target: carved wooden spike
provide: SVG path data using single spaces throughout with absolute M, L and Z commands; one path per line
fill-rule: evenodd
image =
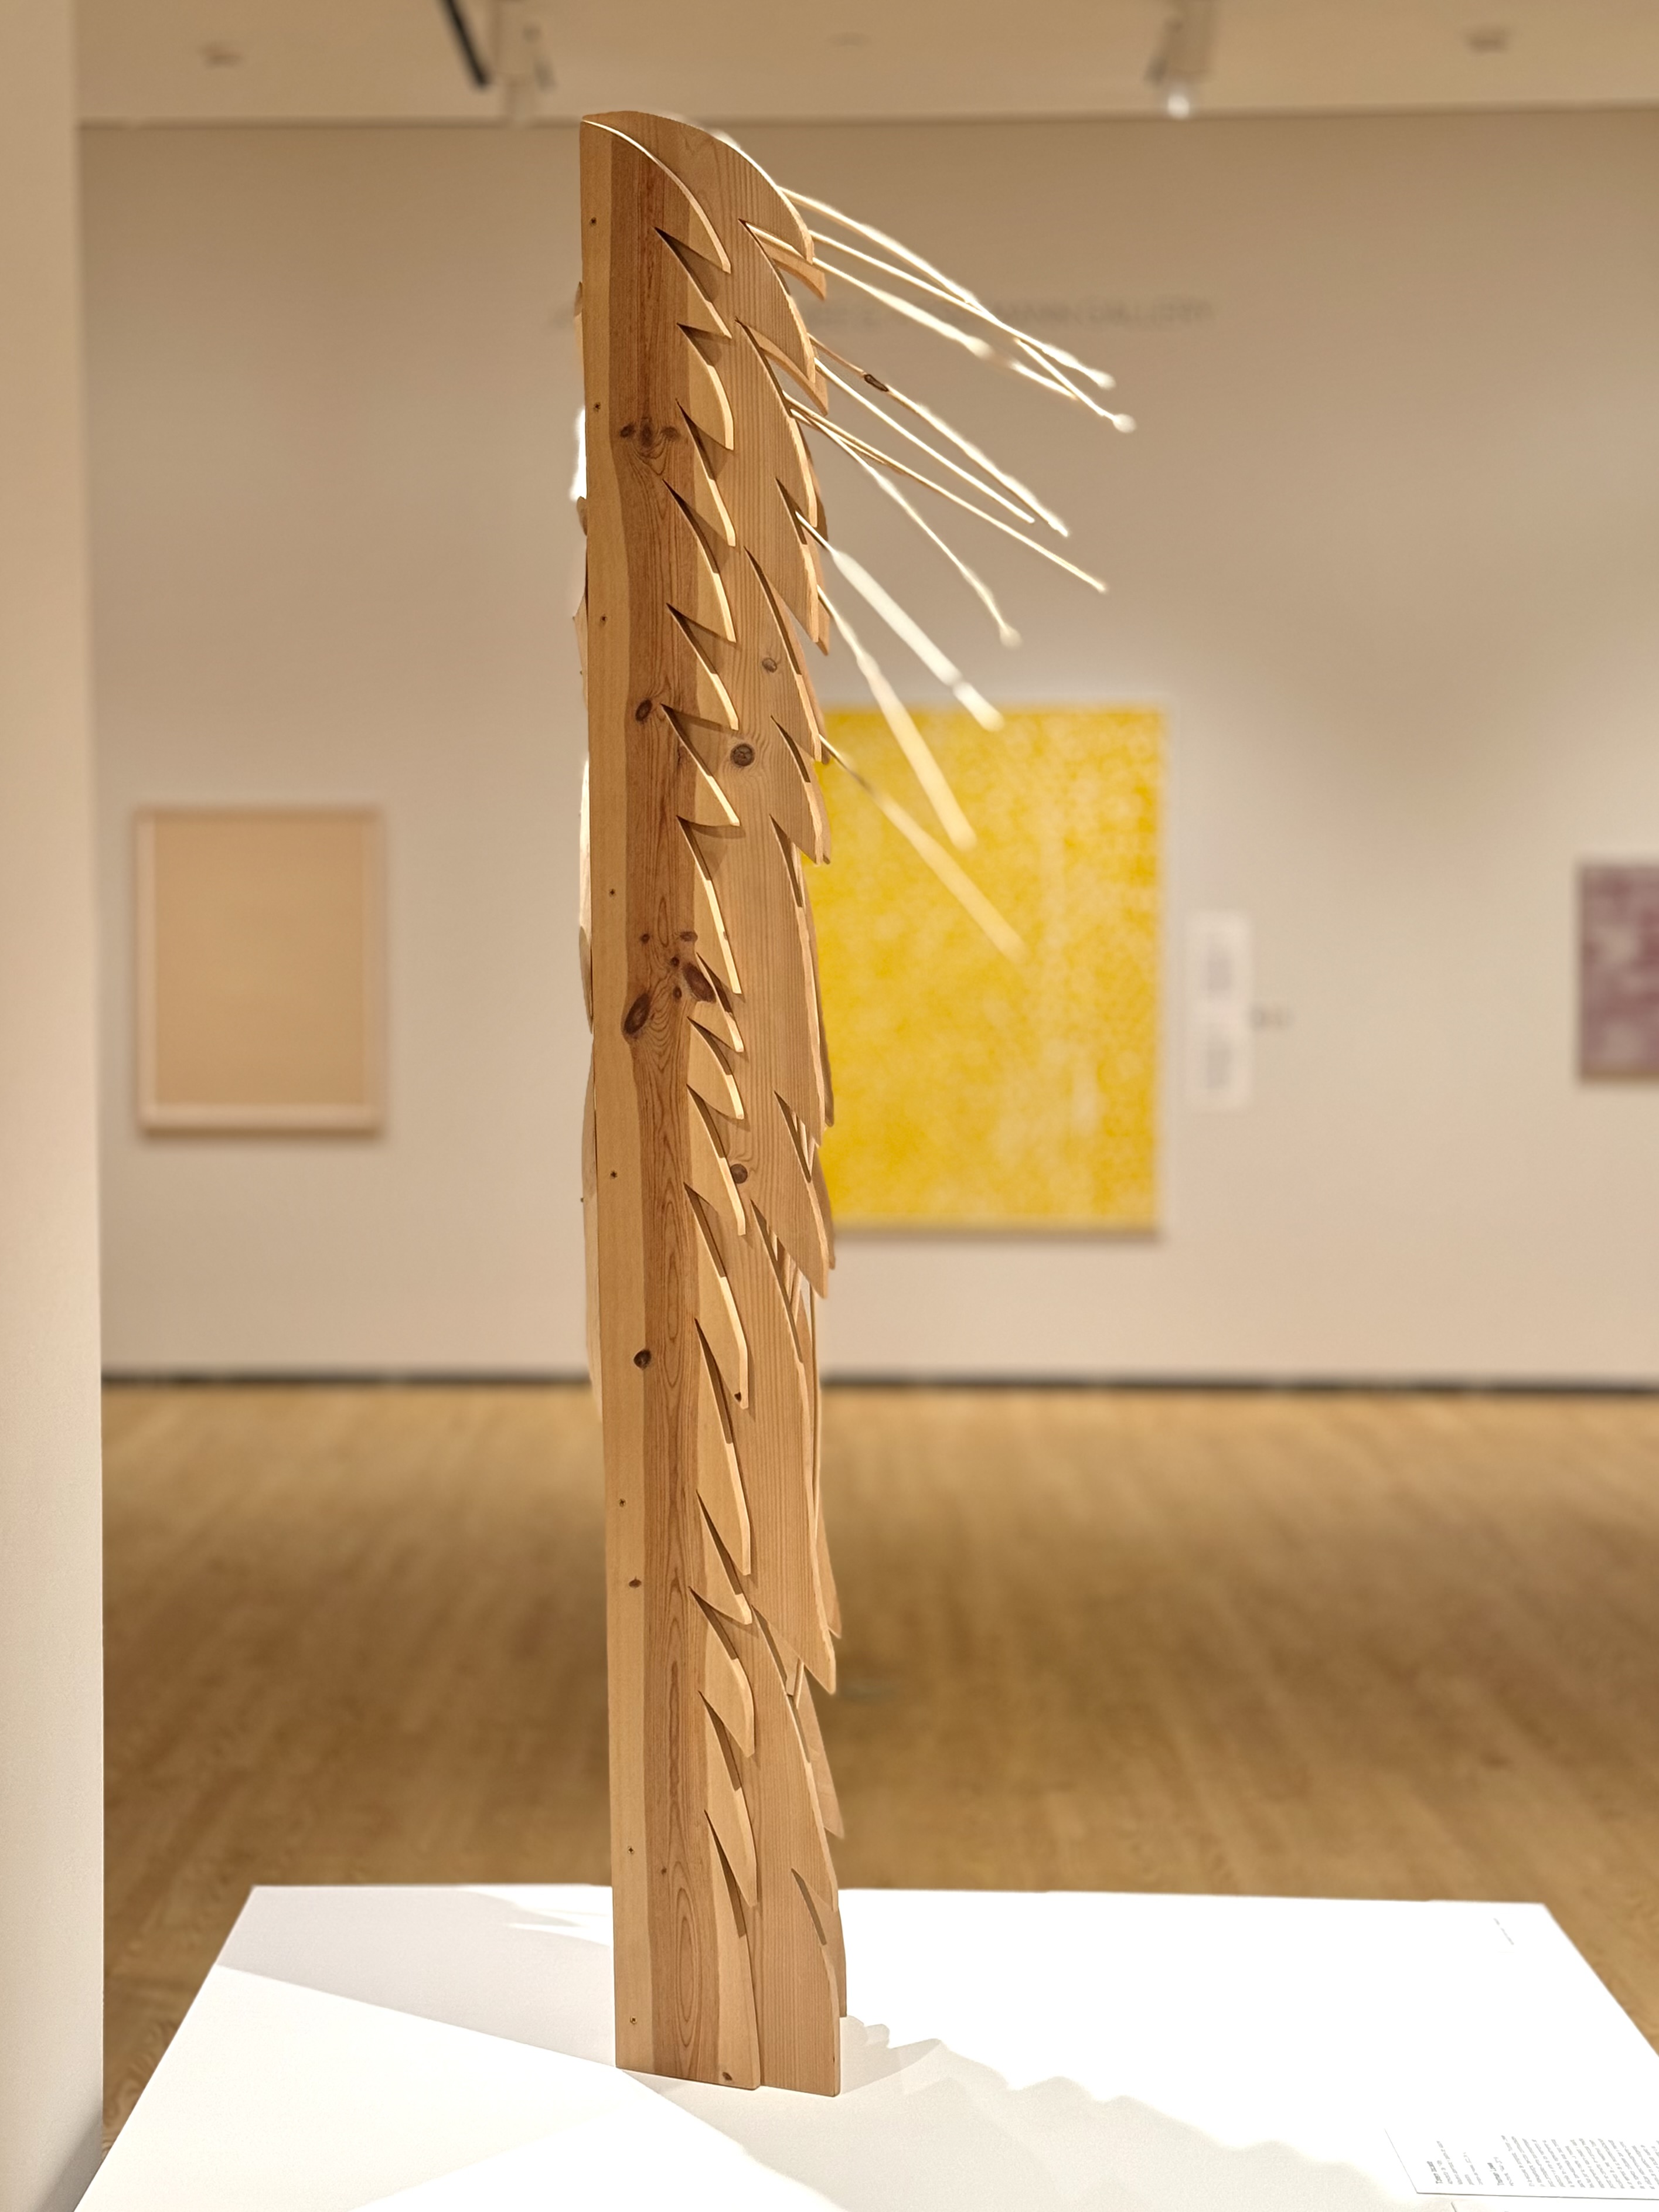
M 826 1825 L 839 1826 L 805 1671 L 833 1688 L 833 1603 L 819 1504 L 814 1294 L 826 1286 L 830 1230 L 817 1152 L 830 1108 L 802 857 L 827 856 L 824 815 L 810 763 L 822 757 L 822 721 L 791 626 L 824 641 L 818 555 L 801 521 L 821 526 L 819 492 L 784 388 L 823 404 L 826 389 L 781 268 L 812 278 L 812 242 L 791 203 L 737 149 L 688 125 L 632 112 L 588 118 L 582 127 L 583 326 L 586 393 L 588 578 L 584 625 L 590 736 L 589 878 L 585 914 L 595 1049 L 584 1179 L 597 1309 L 606 1469 L 612 1832 L 619 2063 L 674 2076 L 834 2093 L 845 1971 Z

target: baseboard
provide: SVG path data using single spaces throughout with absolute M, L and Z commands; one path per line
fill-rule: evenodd
M 1659 1396 L 1659 1378 L 1595 1379 L 1565 1377 L 1340 1376 L 1175 1374 L 998 1373 L 968 1375 L 944 1370 L 914 1373 L 849 1370 L 825 1372 L 823 1383 L 828 1389 L 1109 1391 L 1143 1394 L 1635 1397 Z M 558 1370 L 324 1370 L 274 1368 L 256 1370 L 108 1369 L 102 1378 L 106 1388 L 574 1389 L 588 1387 L 585 1371 Z

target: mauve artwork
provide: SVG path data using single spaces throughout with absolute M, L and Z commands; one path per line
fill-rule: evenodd
M 1583 1079 L 1659 1079 L 1659 863 L 1601 863 L 1583 865 L 1579 871 L 1579 1067 Z

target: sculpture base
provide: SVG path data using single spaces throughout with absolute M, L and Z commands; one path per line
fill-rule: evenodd
M 842 1897 L 852 1979 L 841 2098 L 716 2089 L 618 2073 L 611 2063 L 609 1893 L 597 1888 L 362 1888 L 257 1890 L 84 2203 L 88 2212 L 329 2212 L 383 2205 L 407 2212 L 542 2212 L 550 2206 L 848 2209 L 848 2212 L 1059 2212 L 1059 2207 L 1353 2212 L 1416 2203 L 1389 2133 L 1480 2112 L 1523 2130 L 1612 2110 L 1659 2112 L 1659 2060 L 1541 1906 L 1105 1894 L 852 1892 Z

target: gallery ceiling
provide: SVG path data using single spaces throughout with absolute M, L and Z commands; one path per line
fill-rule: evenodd
M 1158 112 L 1164 100 L 1147 72 L 1174 16 L 1186 15 L 1198 59 L 1195 105 L 1206 112 L 1243 112 L 1659 102 L 1659 0 L 459 0 L 487 65 L 497 52 L 524 86 L 518 105 L 554 119 L 611 106 L 648 106 L 714 118 L 1122 114 Z M 474 88 L 440 0 L 80 0 L 83 114 L 92 121 L 495 120 L 505 105 L 501 87 Z

